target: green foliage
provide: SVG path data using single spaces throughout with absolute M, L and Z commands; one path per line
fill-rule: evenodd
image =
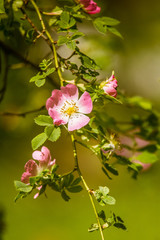
M 93 23 L 94 23 L 95 28 L 100 32 L 104 34 L 108 31 L 121 38 L 122 38 L 122 36 L 119 31 L 115 28 L 112 26 L 115 26 L 119 24 L 120 22 L 117 20 L 113 18 L 107 17 L 103 17 L 99 18 L 96 18 Z
M 34 76 L 30 79 L 30 82 L 34 82 L 37 87 L 40 87 L 44 85 L 46 81 L 46 77 L 53 73 L 55 71 L 55 67 L 49 68 L 49 67 L 52 63 L 52 59 L 47 59 L 49 60 L 44 59 L 39 65 L 39 66 L 41 70 L 40 72 L 39 72 Z
M 128 104 L 129 104 L 140 107 L 141 108 L 145 110 L 152 110 L 152 106 L 151 102 L 139 96 L 133 96 L 135 97 L 128 98 L 126 99 Z
M 23 1 L 21 0 L 14 0 L 12 6 L 12 7 L 14 11 L 19 11 L 17 10 L 23 6 Z
M 124 225 L 124 221 L 118 216 L 117 216 L 113 213 L 112 212 L 112 216 L 108 218 L 106 218 L 106 215 L 104 211 L 102 209 L 98 214 L 99 218 L 101 218 L 103 222 L 103 225 L 101 225 L 102 229 L 104 230 L 112 226 L 117 227 L 115 228 L 119 228 L 123 230 L 127 230 L 126 226 Z M 99 224 L 95 223 L 93 224 L 92 224 L 90 228 L 88 230 L 89 232 L 93 232 L 99 229 L 98 225 Z
M 35 123 L 40 126 L 53 126 L 53 119 L 49 116 L 44 115 L 40 115 L 34 119 Z
M 116 201 L 115 200 L 114 198 L 108 195 L 109 191 L 110 190 L 106 187 L 104 187 L 100 186 L 98 190 L 94 191 L 94 195 L 96 199 L 99 203 L 101 206 L 105 206 L 106 204 L 113 205 L 114 205 Z
M 14 183 L 16 188 L 18 191 L 27 193 L 32 191 L 32 186 L 30 186 L 24 183 L 19 181 L 15 181 Z
M 48 126 L 45 128 L 45 132 L 48 138 L 48 140 L 52 141 L 53 142 L 57 141 L 59 138 L 61 134 L 61 130 L 58 126 L 58 128 L 56 128 L 53 126 Z
M 153 153 L 147 152 L 148 151 L 143 151 L 140 155 L 136 156 L 136 160 L 137 160 L 143 163 L 154 163 L 159 160 L 157 156 Z
M 32 146 L 32 149 L 35 150 L 40 147 L 40 146 L 44 144 L 44 143 L 47 139 L 52 142 L 54 142 L 58 140 L 61 134 L 61 129 L 58 127 L 53 126 L 53 122 L 52 125 L 49 119 L 43 117 L 45 116 L 41 115 L 39 115 L 41 116 L 35 119 L 38 119 L 38 121 L 36 120 L 38 123 L 38 125 L 42 126 L 46 126 L 43 133 L 39 134 L 35 137 L 33 138 L 31 142 Z M 49 120 L 49 122 L 47 121 Z M 42 121 L 43 120 L 45 121 Z
M 1 0 L 0 3 L 0 14 L 4 14 L 5 12 L 4 4 L 4 0 Z
M 42 146 L 47 139 L 49 137 L 45 134 L 47 133 L 45 133 L 44 132 L 40 134 L 33 138 L 31 142 L 32 145 L 32 149 L 35 150 L 41 146 L 41 144 Z
M 43 194 L 45 191 L 47 186 L 51 187 L 53 190 L 59 192 L 64 200 L 67 201 L 69 201 L 70 197 L 67 192 L 67 191 L 71 193 L 77 193 L 81 191 L 82 191 L 83 188 L 79 184 L 81 180 L 80 178 L 74 178 L 74 175 L 71 173 L 63 176 L 55 174 L 58 168 L 58 164 L 57 166 L 56 164 L 52 166 L 51 170 L 46 169 L 46 170 L 43 171 L 38 175 L 34 177 L 30 177 L 30 183 L 29 185 L 21 182 L 19 181 L 15 181 L 15 186 L 17 191 L 19 192 L 15 200 L 16 201 L 20 198 L 26 197 L 29 194 L 36 188 L 40 186 L 41 186 L 41 188 L 39 192 L 39 195 Z
M 52 51 L 53 56 L 49 59 L 43 59 L 39 65 L 37 74 L 30 79 L 30 82 L 34 82 L 37 87 L 43 86 L 50 75 L 54 73 L 56 81 L 59 77 L 61 87 L 69 82 L 63 75 L 64 70 L 70 71 L 73 76 L 72 82 L 78 87 L 81 93 L 87 91 L 90 95 L 93 102 L 94 108 L 90 116 L 91 119 L 88 125 L 74 132 L 78 137 L 75 142 L 90 150 L 97 156 L 101 163 L 102 170 L 107 177 L 111 180 L 112 176 L 118 176 L 118 169 L 114 168 L 117 163 L 125 165 L 135 178 L 142 169 L 142 165 L 134 162 L 134 156 L 128 158 L 118 155 L 117 150 L 120 150 L 121 143 L 118 138 L 118 134 L 129 135 L 135 141 L 136 136 L 152 142 L 150 144 L 142 148 L 135 146 L 122 145 L 122 147 L 128 149 L 133 153 L 140 153 L 136 158 L 141 163 L 154 163 L 159 159 L 157 157 L 160 144 L 160 133 L 159 120 L 160 114 L 153 110 L 152 104 L 147 100 L 141 97 L 126 97 L 120 93 L 117 98 L 111 96 L 105 93 L 100 84 L 107 83 L 98 77 L 100 68 L 93 58 L 82 52 L 78 46 L 80 38 L 86 35 L 78 30 L 79 24 L 84 20 L 92 21 L 96 29 L 103 34 L 109 32 L 121 38 L 123 37 L 119 32 L 116 27 L 120 22 L 116 19 L 108 17 L 93 18 L 85 12 L 82 5 L 75 2 L 77 1 L 68 0 L 69 6 L 62 4 L 62 7 L 56 7 L 45 12 L 37 6 L 38 2 L 31 2 L 19 0 L 13 0 L 4 5 L 4 1 L 0 1 L 0 31 L 3 31 L 2 36 L 6 37 L 7 41 L 18 35 L 19 36 L 26 39 L 28 43 L 35 43 L 39 38 L 43 38 Z M 65 201 L 69 201 L 71 193 L 78 193 L 83 189 L 80 184 L 82 177 L 77 161 L 76 149 L 74 146 L 75 167 L 71 172 L 63 175 L 57 173 L 58 165 L 54 164 L 53 166 L 30 178 L 28 185 L 19 181 L 15 181 L 15 186 L 18 192 L 18 194 L 15 200 L 26 197 L 34 190 L 38 191 L 39 195 L 45 193 L 47 186 L 59 193 Z M 46 140 L 53 142 L 57 141 L 61 135 L 61 128 L 54 125 L 51 117 L 44 115 L 39 115 L 34 120 L 37 125 L 45 127 L 43 132 L 32 139 L 32 147 L 34 151 L 45 143 Z M 108 103 L 127 106 L 138 109 L 137 113 L 132 115 L 128 123 L 129 126 L 127 130 L 122 127 L 120 121 L 106 113 L 106 105 Z M 109 195 L 109 188 L 100 186 L 96 191 L 90 189 L 84 185 L 90 196 L 95 198 L 101 206 L 110 205 L 114 205 L 116 200 Z M 98 213 L 98 216 L 103 223 L 101 226 L 103 230 L 111 226 L 127 230 L 122 219 L 114 214 L 108 218 L 103 210 Z M 56 48 L 65 44 L 71 51 L 71 55 L 65 58 Z M 92 232 L 99 229 L 99 222 L 91 225 L 88 232 Z M 32 12 L 34 9 L 39 22 L 35 21 Z M 72 61 L 72 57 L 79 59 L 78 65 Z M 73 175 L 74 171 L 79 174 L 78 179 Z M 56 32 L 54 40 L 52 37 L 52 31 Z M 144 114 L 138 114 L 140 109 Z
M 69 12 L 65 11 L 63 11 L 60 17 L 60 20 L 58 24 L 59 24 L 60 28 L 64 29 L 68 29 L 72 27 L 76 24 L 76 20 L 71 16 L 70 16 Z

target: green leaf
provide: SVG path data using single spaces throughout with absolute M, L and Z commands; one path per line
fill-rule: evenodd
M 94 195 L 96 199 L 99 203 L 101 206 L 105 206 L 107 204 L 111 205 L 115 204 L 115 199 L 112 197 L 108 195 L 109 191 L 110 190 L 106 187 L 104 187 L 100 186 L 98 190 L 94 191 Z
M 23 6 L 23 1 L 21 0 L 14 0 L 13 5 L 12 3 L 12 7 L 14 11 L 19 11 L 17 10 Z
M 122 223 L 118 222 L 113 224 L 115 225 L 114 226 L 117 228 L 119 228 L 123 230 L 127 230 L 126 226 Z
M 56 13 L 56 15 L 60 15 L 63 11 L 62 8 L 58 7 L 57 5 L 51 12 Z
M 56 69 L 54 67 L 52 68 L 48 68 L 47 71 L 43 73 L 43 77 L 46 77 L 53 73 Z
M 141 155 L 136 156 L 136 160 L 137 160 L 143 163 L 153 163 L 159 160 L 157 156 L 153 153 L 152 153 L 145 151 L 140 154 Z
M 114 28 L 112 26 L 118 25 L 120 22 L 117 20 L 113 18 L 107 17 L 104 17 L 100 18 L 96 18 L 93 23 L 96 29 L 100 32 L 104 34 L 107 32 L 107 29 L 114 34 L 122 38 L 121 34 Z
M 73 186 L 79 184 L 81 182 L 81 178 L 80 177 L 76 179 L 72 182 L 71 186 Z
M 0 14 L 6 13 L 5 12 L 4 3 L 4 0 L 1 0 L 0 3 Z
M 101 20 L 97 18 L 96 20 L 95 18 L 95 21 L 93 23 L 95 27 L 97 30 L 98 31 L 105 34 L 107 31 L 107 27 L 103 22 L 102 20 L 101 22 Z
M 152 105 L 150 101 L 139 96 L 133 96 L 135 97 L 128 98 L 127 101 L 129 104 L 141 107 L 143 109 L 148 110 L 152 110 Z
M 103 18 L 97 18 L 102 20 L 101 21 L 106 25 L 109 26 L 114 26 L 119 24 L 121 22 L 116 19 L 108 17 L 101 17 Z
M 102 209 L 98 214 L 98 215 L 104 222 L 106 220 L 106 216 L 104 211 Z
M 67 36 L 59 36 L 57 43 L 58 46 L 62 45 L 66 43 L 70 40 Z
M 40 126 L 53 126 L 53 119 L 49 116 L 44 115 L 40 115 L 34 119 L 35 123 Z
M 71 40 L 74 40 L 80 37 L 85 36 L 84 33 L 80 32 L 78 32 L 74 33 L 71 37 Z
M 62 198 L 66 201 L 69 201 L 70 197 L 68 196 L 64 190 L 61 192 L 61 194 Z
M 19 192 L 15 198 L 14 200 L 15 202 L 19 199 L 21 199 L 27 197 L 29 193 L 23 192 Z
M 79 13 L 75 14 L 73 14 L 73 17 L 83 19 L 87 17 Z
M 38 80 L 40 80 L 44 78 L 43 75 L 40 74 L 40 72 L 38 72 L 37 75 L 33 76 L 30 80 L 29 82 L 34 82 Z
M 60 22 L 59 23 L 60 27 L 64 28 L 68 27 L 68 25 L 70 17 L 69 13 L 65 11 L 63 11 L 60 17 Z
M 108 27 L 107 30 L 111 32 L 113 34 L 123 39 L 122 35 L 121 34 L 116 28 L 112 27 Z
M 81 185 L 75 185 L 77 186 L 72 186 L 67 188 L 68 191 L 74 193 L 76 193 L 82 191 L 83 189 Z
M 102 170 L 109 179 L 112 180 L 112 179 L 109 175 L 107 171 L 106 171 L 104 167 L 102 167 Z
M 114 205 L 116 202 L 115 198 L 114 198 L 110 196 L 105 196 L 103 199 L 103 203 L 105 203 L 104 206 L 105 204 Z M 103 205 L 102 204 L 102 206 L 103 206 Z
M 58 168 L 59 166 L 56 164 L 54 164 L 51 168 L 51 173 L 54 174 Z
M 63 11 L 60 17 L 59 26 L 63 29 L 68 29 L 72 27 L 76 24 L 76 20 L 72 17 L 70 15 L 67 11 Z
M 32 191 L 32 186 L 26 184 L 20 181 L 14 181 L 14 184 L 17 190 L 23 192 L 28 193 Z
M 46 81 L 45 79 L 37 79 L 39 80 L 35 80 L 35 85 L 38 87 L 40 87 L 44 85 Z
M 99 186 L 99 190 L 102 194 L 106 196 L 109 192 L 109 188 L 105 186 L 106 187 Z
M 49 140 L 53 142 L 57 141 L 59 138 L 61 134 L 61 130 L 58 126 L 58 128 L 56 128 L 53 126 L 47 126 L 45 129 L 45 134 L 47 135 L 48 139 Z
M 66 43 L 67 47 L 71 49 L 71 50 L 75 50 L 76 46 L 76 42 L 74 41 L 70 41 Z
M 88 232 L 92 232 L 98 230 L 99 228 L 98 224 L 97 223 L 93 223 L 95 224 L 92 224 L 90 228 L 89 227 Z
M 104 163 L 105 168 L 110 172 L 113 174 L 117 176 L 119 174 L 117 170 L 109 164 L 108 163 Z
M 32 186 L 36 183 L 39 178 L 40 177 L 34 176 L 36 177 L 30 177 L 29 179 L 31 187 Z
M 35 150 L 39 147 L 47 140 L 48 136 L 47 137 L 46 133 L 42 132 L 44 133 L 42 133 L 38 135 L 34 138 L 33 138 L 31 142 L 33 150 Z
M 73 174 L 70 174 L 64 177 L 64 186 L 66 187 L 70 186 L 70 185 L 72 182 L 74 178 Z
M 51 26 L 55 24 L 56 22 L 57 24 L 57 18 L 53 17 L 54 18 L 50 18 L 49 21 L 49 26 Z

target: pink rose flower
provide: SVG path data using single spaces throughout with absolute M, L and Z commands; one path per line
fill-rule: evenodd
M 89 114 L 92 110 L 93 107 L 91 98 L 88 92 L 84 92 L 80 98 L 79 100 L 78 97 L 78 89 L 75 85 L 71 84 L 69 84 L 64 87 L 61 87 L 61 90 L 53 90 L 52 92 L 52 96 L 48 99 L 46 103 L 46 107 L 50 116 L 52 117 L 54 124 L 58 126 L 60 125 L 64 125 L 68 123 L 68 130 L 70 131 L 77 130 L 87 125 L 90 120 L 90 118 L 83 114 Z
M 117 150 L 116 152 L 117 154 L 125 157 L 130 158 L 132 157 L 132 161 L 133 163 L 137 163 L 141 165 L 142 166 L 142 170 L 141 171 L 143 172 L 148 170 L 152 165 L 151 163 L 143 163 L 135 158 L 141 153 L 137 151 L 135 152 L 134 152 L 131 150 L 124 148 L 120 149 L 122 150 Z M 135 146 L 137 150 L 140 148 L 142 148 L 149 145 L 150 143 L 150 142 L 145 140 L 138 137 L 135 137 L 135 139 L 133 139 L 129 137 L 125 136 L 121 136 L 120 139 L 121 144 L 127 145 L 128 146 L 132 148 Z M 136 143 L 136 147 L 135 145 Z
M 118 87 L 117 81 L 113 73 L 110 78 L 105 81 L 105 85 L 103 87 L 104 92 L 109 95 L 115 97 L 117 96 L 117 89 L 116 91 L 117 85 Z
M 46 169 L 50 169 L 55 163 L 56 160 L 51 161 L 51 157 L 49 149 L 47 147 L 43 146 L 41 149 L 41 151 L 34 151 L 32 155 L 32 157 L 36 160 L 38 160 L 38 164 L 33 160 L 32 159 L 28 161 L 25 165 L 24 170 L 25 168 L 25 172 L 22 174 L 21 181 L 27 184 L 29 183 L 29 178 L 35 176 L 36 176 L 42 172 L 42 171 Z
M 77 0 L 77 2 L 81 3 L 83 5 L 83 9 L 89 14 L 95 14 L 100 12 L 101 10 L 101 9 L 98 5 L 97 7 L 97 3 L 96 3 L 92 0 Z
M 51 161 L 51 155 L 49 149 L 47 147 L 43 146 L 41 149 L 41 151 L 34 151 L 32 155 L 33 159 L 38 160 L 39 162 L 38 168 L 39 172 L 40 172 L 46 169 L 50 169 L 52 165 L 53 166 L 54 165 L 56 160 L 54 159 L 55 160 Z

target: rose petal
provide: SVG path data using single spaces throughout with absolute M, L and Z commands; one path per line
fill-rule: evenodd
M 88 92 L 84 92 L 80 98 L 77 103 L 78 109 L 79 107 L 79 112 L 82 113 L 89 114 L 92 110 L 93 107 L 92 100 Z
M 75 85 L 71 84 L 66 85 L 65 87 L 61 87 L 61 90 L 62 94 L 67 98 L 65 99 L 72 100 L 78 100 L 78 89 Z
M 69 116 L 68 116 L 64 114 L 58 113 L 60 112 L 51 108 L 49 110 L 49 114 L 52 118 L 54 122 L 54 124 L 59 126 L 60 125 L 62 124 L 63 125 L 67 123 L 68 121 Z
M 21 180 L 22 182 L 27 184 L 28 182 L 29 184 L 29 177 L 30 177 L 33 175 L 29 172 L 24 172 L 21 177 Z
M 105 92 L 106 93 L 114 97 L 116 97 L 117 93 L 117 90 L 108 84 L 104 86 L 103 89 Z
M 33 198 L 35 199 L 38 198 L 39 194 L 40 193 L 36 193 Z
M 91 0 L 87 8 L 86 6 L 85 9 L 89 14 L 95 14 L 100 12 L 101 8 L 97 6 L 97 2 L 96 4 L 93 0 Z
M 49 163 L 48 167 L 50 167 L 54 165 L 56 161 L 56 159 L 55 159 Z
M 36 176 L 38 171 L 38 166 L 34 160 L 30 160 L 25 164 L 25 168 L 24 166 L 26 172 L 32 173 L 31 174 L 32 176 Z
M 50 151 L 47 147 L 43 146 L 41 149 L 41 151 L 43 154 L 46 160 L 47 159 L 48 159 L 48 163 L 51 159 L 51 156 Z
M 63 105 L 64 101 L 65 100 L 63 95 L 61 91 L 62 90 L 58 90 L 56 89 L 52 91 L 52 96 L 49 98 L 48 99 L 46 103 L 46 107 L 48 111 L 50 109 L 48 108 L 53 108 L 55 106 L 59 106 Z
M 69 119 L 68 126 L 68 130 L 70 131 L 77 130 L 88 124 L 88 123 L 90 120 L 90 118 L 89 117 L 84 115 L 84 114 L 79 113 L 75 113 L 74 115 L 73 113 Z
M 33 159 L 40 161 L 44 160 L 45 157 L 41 151 L 34 151 L 32 154 Z

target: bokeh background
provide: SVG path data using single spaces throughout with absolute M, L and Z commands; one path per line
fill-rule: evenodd
M 85 190 L 75 195 L 71 193 L 71 200 L 67 203 L 62 200 L 58 193 L 47 190 L 48 199 L 42 196 L 35 201 L 32 196 L 14 203 L 14 198 L 16 194 L 13 183 L 15 179 L 19 180 L 21 176 L 25 162 L 31 158 L 32 152 L 30 141 L 35 136 L 44 130 L 34 124 L 33 117 L 38 114 L 29 114 L 25 118 L 15 117 L 0 117 L 0 215 L 0 228 L 4 229 L 1 240 L 54 240 L 67 240 L 80 239 L 95 240 L 100 239 L 99 232 L 88 233 L 87 230 L 91 223 L 95 222 L 95 217 Z M 151 100 L 156 108 L 160 110 L 160 40 L 160 0 L 145 1 L 107 0 L 96 1 L 102 8 L 102 14 L 120 20 L 121 24 L 117 27 L 125 39 L 122 40 L 109 34 L 105 36 L 98 34 L 88 22 L 79 26 L 80 29 L 88 34 L 80 43 L 82 51 L 93 57 L 102 68 L 101 73 L 102 77 L 110 76 L 113 69 L 115 71 L 120 87 L 128 96 L 139 95 Z M 156 163 L 150 170 L 140 175 L 137 180 L 133 180 L 125 168 L 119 167 L 119 176 L 110 181 L 102 173 L 98 160 L 89 152 L 78 146 L 80 166 L 88 184 L 94 188 L 106 185 L 111 189 L 111 195 L 115 197 L 117 201 L 115 206 L 107 206 L 106 211 L 110 216 L 110 210 L 121 216 L 127 226 L 128 230 L 124 231 L 113 228 L 108 229 L 104 233 L 106 239 L 119 240 L 142 240 L 160 240 L 159 215 L 160 190 L 159 186 L 160 178 L 160 162 Z M 23 112 L 41 107 L 49 96 L 53 87 L 48 81 L 44 88 L 38 89 L 28 81 L 37 71 L 28 65 L 18 64 L 22 62 L 10 55 L 9 59 L 10 67 L 6 92 L 0 107 L 0 111 Z M 54 144 L 47 143 L 52 155 L 60 166 L 59 172 L 69 171 L 73 166 L 70 137 L 64 132 L 62 137 Z M 23 42 L 19 36 L 15 35 L 15 40 L 5 42 L 11 46 L 33 62 L 37 63 L 49 53 L 49 49 L 42 39 L 34 45 L 30 46 Z M 121 119 L 126 119 L 128 112 L 120 106 L 107 105 L 106 110 L 109 114 L 120 115 Z M 46 8 L 54 6 L 55 1 L 40 1 L 40 5 Z M 1 80 L 3 72 L 3 61 L 1 75 Z M 3 60 L 3 51 L 0 56 Z M 60 53 L 65 49 L 59 49 Z M 2 35 L 0 40 L 4 40 Z

